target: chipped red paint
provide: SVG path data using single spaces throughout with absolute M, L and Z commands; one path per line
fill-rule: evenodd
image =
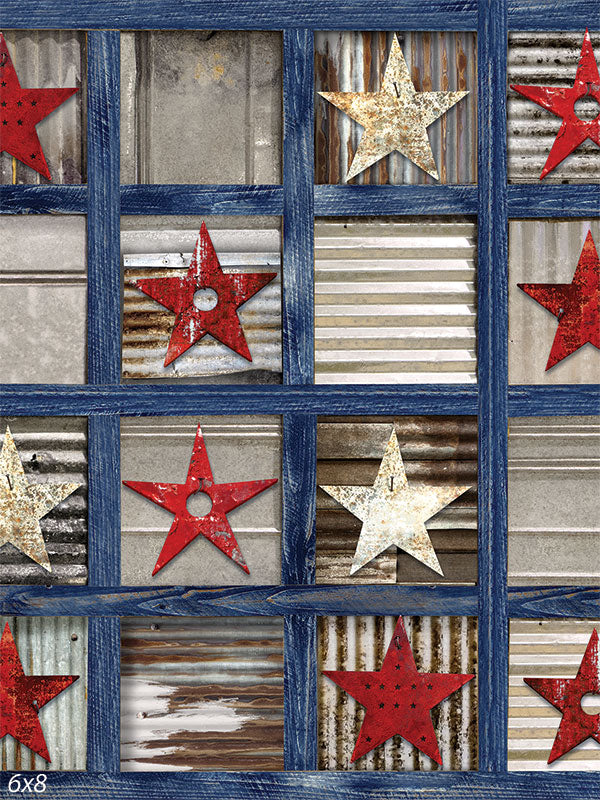
M 589 641 L 577 674 L 574 679 L 562 678 L 523 678 L 524 682 L 561 712 L 563 716 L 556 735 L 548 761 L 549 764 L 556 760 L 590 737 L 600 743 L 600 714 L 588 714 L 582 709 L 581 702 L 584 695 L 589 693 L 600 694 L 600 670 L 598 630 L 594 629 Z
M 555 168 L 583 142 L 590 139 L 600 146 L 600 113 L 593 120 L 581 120 L 575 112 L 575 103 L 585 96 L 593 98 L 600 103 L 600 77 L 593 50 L 589 31 L 586 29 L 573 87 L 564 88 L 518 85 L 510 85 L 513 89 L 557 116 L 562 118 L 563 122 L 556 137 L 540 176 L 540 180 Z
M 270 479 L 214 485 L 212 472 L 200 425 L 198 425 L 193 451 L 185 484 L 179 484 L 133 481 L 122 481 L 125 485 L 172 513 L 175 517 L 153 571 L 154 575 L 199 535 L 203 535 L 243 569 L 247 573 L 250 573 L 226 516 L 229 512 L 276 483 L 278 479 Z M 195 517 L 187 509 L 188 498 L 198 492 L 203 492 L 211 499 L 212 507 L 204 517 Z
M 223 272 L 205 224 L 203 222 L 186 277 L 169 277 L 138 280 L 136 284 L 141 291 L 177 315 L 164 363 L 166 367 L 208 333 L 249 361 L 253 361 L 237 312 L 238 308 L 272 280 L 276 277 L 277 273 L 245 273 L 227 274 Z M 216 305 L 211 310 L 200 310 L 194 304 L 194 294 L 201 289 L 212 289 L 217 295 Z
M 79 88 L 29 89 L 21 87 L 3 35 L 0 32 L 0 152 L 5 151 L 46 178 L 52 178 L 36 131 L 36 125 L 76 92 Z
M 524 291 L 558 318 L 559 322 L 546 367 L 546 371 L 588 342 L 600 349 L 600 262 L 591 232 L 588 232 L 571 284 L 516 284 Z

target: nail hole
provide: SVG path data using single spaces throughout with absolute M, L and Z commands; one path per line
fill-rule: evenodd
M 591 692 L 583 695 L 581 699 L 581 707 L 584 712 L 589 715 L 595 715 L 600 713 L 600 694 Z
M 210 512 L 213 504 L 211 499 L 205 492 L 199 491 L 189 497 L 187 501 L 187 510 L 193 517 L 200 518 L 207 516 Z
M 586 95 L 575 101 L 573 108 L 576 116 L 580 121 L 589 122 L 595 120 L 600 114 L 600 103 L 593 97 Z
M 195 292 L 193 298 L 193 303 L 196 308 L 201 311 L 208 311 L 214 309 L 218 302 L 218 295 L 213 289 L 207 288 L 200 289 Z

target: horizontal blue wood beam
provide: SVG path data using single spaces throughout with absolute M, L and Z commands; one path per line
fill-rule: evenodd
M 530 185 L 508 185 L 508 218 L 527 217 L 544 218 L 542 217 L 574 217 L 597 216 L 600 212 L 599 186 L 594 184 L 574 185 L 545 185 L 541 183 Z
M 163 185 L 141 184 L 141 185 L 121 185 L 121 213 L 134 215 L 157 214 L 182 214 L 263 215 L 281 215 L 283 208 L 283 187 L 274 185 Z
M 340 185 L 315 185 L 315 216 L 391 215 L 419 215 L 476 214 L 478 207 L 477 186 L 429 185 L 425 186 L 415 185 L 362 185 L 358 186 L 342 184 Z
M 579 415 L 600 414 L 600 392 L 597 385 L 561 385 L 547 386 L 517 385 L 509 386 L 509 413 L 510 417 L 523 416 Z
M 0 190 L 0 214 L 86 214 L 88 205 L 88 185 L 1 185 Z

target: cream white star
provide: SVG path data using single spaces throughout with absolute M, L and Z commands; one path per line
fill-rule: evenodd
M 7 426 L 0 458 L 0 547 L 9 542 L 50 573 L 52 571 L 41 529 L 38 521 L 48 513 L 81 485 L 76 483 L 43 483 L 29 484 L 24 472 L 22 463 L 9 428 Z
M 470 488 L 469 486 L 425 486 L 409 487 L 396 434 L 393 429 L 376 478 L 372 487 L 360 486 L 321 486 L 321 488 L 363 522 L 350 573 L 352 575 L 392 545 L 397 546 L 439 574 L 444 575 L 424 523 L 443 508 Z
M 447 92 L 443 91 L 423 92 L 416 91 L 396 35 L 394 37 L 380 92 L 318 92 L 326 99 L 359 123 L 365 129 L 345 180 L 350 179 L 393 151 L 397 150 L 438 181 L 439 176 L 427 134 L 426 128 L 469 93 L 466 91 Z

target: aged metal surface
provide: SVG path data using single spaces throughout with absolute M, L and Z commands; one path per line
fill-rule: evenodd
M 476 89 L 477 85 L 476 38 L 473 33 L 412 32 L 397 34 L 416 92 L 444 91 L 469 91 L 469 95 L 447 114 L 435 121 L 427 130 L 428 136 L 441 183 L 472 183 L 476 182 L 477 154 Z M 315 88 L 317 92 L 377 92 L 381 85 L 394 34 L 390 33 L 337 31 L 315 34 Z M 320 97 L 315 97 L 315 114 L 316 183 L 343 183 L 363 133 L 363 127 Z M 395 151 L 357 176 L 352 182 L 359 184 L 405 184 L 438 183 L 435 179 Z
M 547 763 L 562 715 L 524 682 L 523 678 L 575 678 L 594 628 L 600 631 L 600 620 L 510 620 L 508 770 L 537 770 L 551 772 L 569 770 L 600 771 L 600 746 L 592 739 L 588 739 L 551 764 Z M 597 694 L 584 701 L 586 713 L 591 714 L 600 712 Z
M 282 36 L 279 32 L 216 31 L 207 38 L 205 31 L 147 31 L 121 34 L 121 179 L 123 183 L 277 184 L 281 182 L 282 95 Z
M 350 696 L 321 674 L 321 670 L 375 670 L 380 668 L 396 622 L 396 617 L 320 617 L 319 621 L 318 708 L 319 769 L 394 770 L 405 771 L 441 769 L 437 764 L 400 737 L 396 736 L 354 763 L 349 762 L 364 715 L 364 709 Z M 477 673 L 477 620 L 471 617 L 403 617 L 418 671 L 468 673 Z M 432 719 L 445 771 L 477 769 L 477 688 L 476 678 L 432 710 Z
M 0 548 L 0 584 L 85 584 L 87 580 L 87 427 L 85 419 L 75 417 L 13 418 L 0 417 L 0 429 L 3 433 L 9 424 L 25 473 L 25 477 L 30 484 L 43 484 L 49 486 L 69 483 L 81 486 L 39 521 L 51 568 L 51 573 L 9 542 Z
M 86 113 L 87 103 L 85 87 L 86 83 L 86 50 L 85 33 L 81 31 L 60 31 L 50 30 L 28 31 L 4 30 L 6 42 L 22 86 L 28 88 L 48 88 L 78 86 L 79 90 L 53 113 L 39 124 L 36 130 L 54 183 L 76 184 L 85 183 Z M 0 154 L 0 184 L 49 184 L 49 180 L 6 153 Z
M 317 222 L 315 229 L 315 383 L 474 383 L 476 379 L 476 224 L 462 220 L 448 222 L 420 218 L 406 222 L 395 222 L 379 219 Z
M 51 759 L 50 764 L 10 736 L 4 737 L 0 743 L 2 757 L 1 770 L 25 771 L 30 770 L 41 771 L 86 770 L 87 684 L 87 620 L 82 617 L 11 617 L 1 616 L 0 623 L 3 629 L 7 622 L 10 626 L 25 673 L 39 675 L 79 675 L 78 680 L 39 711 L 39 719 Z
M 0 314 L 2 321 L 0 328 L 0 383 L 81 383 L 85 382 L 86 290 L 86 238 L 84 218 L 72 216 L 44 216 L 28 217 L 0 215 Z
M 569 32 L 511 32 L 509 36 L 508 59 L 508 85 L 517 84 L 571 88 L 574 82 L 584 30 Z M 561 127 L 561 119 L 508 87 L 508 180 L 513 183 L 539 183 L 540 175 L 557 134 Z M 545 183 L 591 183 L 600 181 L 600 159 L 597 145 L 588 139 L 543 179 Z M 600 33 L 590 30 L 591 38 L 597 54 L 600 46 Z
M 557 329 L 557 319 L 518 288 L 518 283 L 571 283 L 588 231 L 592 233 L 596 243 L 600 243 L 600 220 L 514 220 L 509 222 L 509 383 L 514 384 L 583 384 L 600 383 L 600 351 L 589 343 L 549 370 L 545 370 Z
M 597 585 L 600 581 L 600 417 L 536 417 L 510 419 L 508 450 L 508 509 L 509 543 L 508 554 L 509 582 L 514 585 Z
M 441 576 L 403 551 L 391 547 L 353 575 L 349 575 L 361 528 L 361 521 L 317 487 L 316 546 L 317 583 L 435 583 L 440 582 L 471 583 L 477 580 L 477 433 L 476 420 L 471 417 L 321 417 L 318 422 L 317 447 L 317 485 L 372 486 L 380 468 L 381 456 L 388 442 L 392 425 L 398 438 L 409 486 L 446 486 L 452 490 L 459 485 L 473 487 L 425 523 L 444 576 Z
M 211 336 L 207 336 L 165 368 L 164 360 L 174 321 L 174 315 L 140 292 L 135 283 L 140 279 L 185 276 L 198 234 L 198 230 L 126 230 L 121 235 L 124 270 L 123 333 L 123 376 L 125 380 L 171 378 L 209 382 L 222 379 L 232 382 L 281 382 L 281 238 L 279 229 L 263 230 L 211 230 L 210 218 L 207 224 L 221 265 L 226 273 L 277 273 L 277 277 L 237 311 L 252 357 L 251 362 Z
M 173 520 L 172 514 L 126 488 L 122 488 L 122 566 L 121 581 L 123 585 L 174 584 L 213 585 L 280 584 L 281 512 L 281 480 L 272 487 L 228 514 L 228 520 L 250 570 L 248 576 L 232 561 L 200 536 L 187 547 L 185 553 L 174 559 L 155 576 L 150 577 Z M 281 477 L 281 423 L 279 417 L 257 416 L 251 417 L 231 416 L 227 417 L 177 417 L 144 419 L 124 418 L 121 425 L 121 477 L 128 479 L 181 483 L 185 481 L 197 426 L 201 424 L 215 482 L 220 483 L 253 480 L 257 477 Z
M 228 618 L 141 618 L 124 618 L 121 629 L 121 767 L 122 771 L 153 770 L 283 770 L 283 627 L 280 619 L 260 617 Z

